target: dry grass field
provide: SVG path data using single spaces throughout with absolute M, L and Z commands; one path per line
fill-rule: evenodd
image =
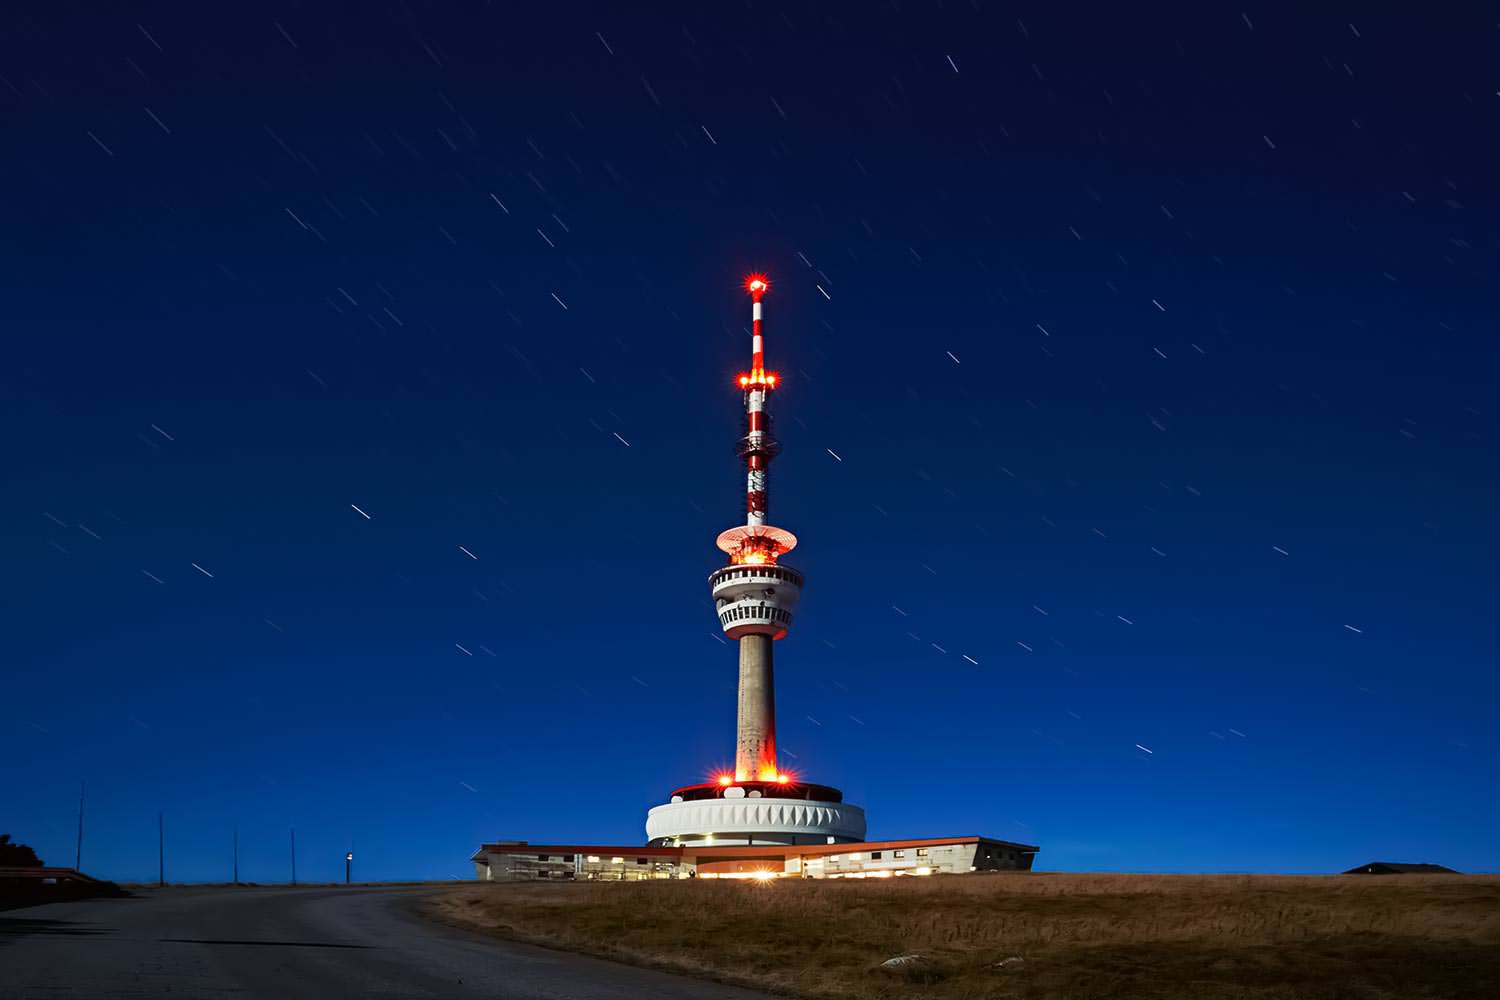
M 717 880 L 615 884 L 477 884 L 434 895 L 425 902 L 435 917 L 502 936 L 809 998 L 1137 998 L 1398 1000 L 1500 997 L 1500 876 L 1257 876 L 994 874 L 858 881 L 781 880 L 767 885 Z M 925 957 L 902 974 L 877 969 L 889 957 L 914 953 Z

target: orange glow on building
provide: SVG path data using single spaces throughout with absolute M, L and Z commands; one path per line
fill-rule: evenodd
M 717 778 L 717 783 L 721 786 L 728 786 L 732 784 L 734 779 L 730 774 L 720 774 Z
M 795 545 L 795 538 L 790 538 L 789 533 L 781 533 L 791 539 L 789 543 L 783 542 L 780 538 L 762 535 L 756 535 L 740 538 L 728 545 L 720 544 L 729 554 L 731 564 L 740 565 L 776 565 L 779 556 Z

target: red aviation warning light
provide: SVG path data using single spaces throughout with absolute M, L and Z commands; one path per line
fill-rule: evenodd
M 769 288 L 769 278 L 763 273 L 756 272 L 746 276 L 743 286 L 757 302 Z
M 735 381 L 739 388 L 746 391 L 753 389 L 776 389 L 779 379 L 779 373 L 761 371 L 757 373 L 751 372 L 740 372 L 736 377 Z

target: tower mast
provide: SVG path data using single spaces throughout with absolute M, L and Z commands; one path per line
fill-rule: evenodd
M 768 524 L 768 467 L 778 450 L 766 402 L 779 381 L 776 373 L 766 371 L 763 328 L 763 300 L 770 284 L 763 274 L 752 274 L 744 283 L 752 301 L 751 369 L 737 376 L 746 412 L 746 432 L 736 445 L 746 469 L 745 525 L 721 533 L 717 545 L 730 556 L 730 564 L 709 578 L 725 632 L 739 643 L 739 675 L 736 749 L 734 777 L 736 781 L 776 781 L 781 777 L 776 754 L 773 655 L 772 640 L 784 637 L 803 582 L 802 574 L 777 564 L 778 557 L 796 546 L 795 535 Z
M 734 772 L 713 774 L 711 781 L 675 788 L 668 802 L 650 809 L 645 827 L 652 845 L 777 844 L 828 844 L 860 841 L 867 827 L 863 808 L 843 802 L 842 791 L 781 770 L 777 757 L 773 661 L 774 642 L 788 633 L 804 582 L 803 574 L 780 560 L 798 544 L 793 533 L 768 523 L 768 469 L 778 450 L 767 403 L 780 382 L 777 372 L 767 370 L 762 309 L 771 284 L 764 274 L 749 274 L 742 286 L 752 299 L 751 366 L 734 378 L 745 408 L 744 431 L 735 448 L 745 468 L 746 489 L 743 522 L 720 533 L 715 544 L 727 555 L 727 563 L 708 575 L 717 616 L 726 635 L 738 644 L 739 670 Z

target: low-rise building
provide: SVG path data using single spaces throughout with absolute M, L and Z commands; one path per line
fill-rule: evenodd
M 744 845 L 648 846 L 536 845 L 523 841 L 504 841 L 484 844 L 472 857 L 478 879 L 489 881 L 587 880 L 600 881 L 631 881 L 679 878 L 877 878 L 994 871 L 1030 871 L 1039 847 L 977 836 L 959 837 L 809 845 Z

